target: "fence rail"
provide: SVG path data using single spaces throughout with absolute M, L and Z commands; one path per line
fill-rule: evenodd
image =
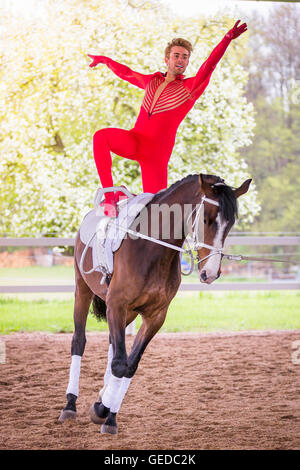
M 232 236 L 228 236 L 225 242 L 225 246 L 238 245 L 258 245 L 262 246 L 269 245 L 291 246 L 300 245 L 300 236 Z M 34 238 L 10 238 L 0 237 L 0 246 L 19 246 L 23 247 L 28 246 L 32 247 L 51 246 L 75 246 L 75 238 L 69 238 L 46 237 Z
M 294 290 L 300 288 L 300 281 L 294 281 L 287 281 L 259 282 L 221 282 L 217 281 L 210 285 L 200 283 L 190 283 L 182 282 L 180 286 L 179 290 L 184 291 L 217 291 L 240 290 Z M 233 236 L 226 238 L 225 246 L 240 245 L 244 246 L 248 245 L 257 246 L 273 245 L 286 246 L 300 246 L 300 236 Z M 0 240 L 0 246 L 38 247 L 71 246 L 75 246 L 75 238 L 69 238 L 46 237 L 34 238 L 6 238 L 2 237 Z M 67 285 L 6 285 L 0 286 L 0 293 L 30 293 L 53 292 L 73 292 L 76 286 L 69 284 Z

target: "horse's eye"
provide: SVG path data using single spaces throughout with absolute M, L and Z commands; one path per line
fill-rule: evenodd
M 204 224 L 208 223 L 207 222 L 206 218 L 205 220 L 204 218 Z

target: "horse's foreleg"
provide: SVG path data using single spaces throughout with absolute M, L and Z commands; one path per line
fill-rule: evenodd
M 104 376 L 104 385 L 100 391 L 99 394 L 99 402 L 103 401 L 102 400 L 102 397 L 111 377 L 112 374 L 111 365 L 113 357 L 113 347 L 111 341 L 111 337 L 109 341 L 109 346 L 107 360 L 107 365 L 106 370 Z M 126 327 L 134 321 L 138 314 L 134 311 L 130 311 L 127 315 L 126 322 Z
M 127 357 L 125 341 L 125 329 L 127 325 L 133 321 L 137 314 L 136 312 L 127 313 L 123 303 L 110 300 L 112 301 L 108 302 L 107 316 L 110 334 L 110 345 L 108 355 L 108 363 L 104 380 L 104 386 L 100 393 L 99 402 L 93 404 L 90 410 L 90 415 L 93 422 L 98 424 L 105 421 L 101 428 L 101 433 L 117 434 L 117 429 L 116 416 L 120 408 L 123 399 L 129 386 L 131 380 L 125 377 L 127 370 Z
M 101 393 L 101 399 L 93 404 L 90 409 L 90 416 L 92 421 L 96 424 L 102 424 L 109 418 L 112 413 L 115 414 L 118 410 L 117 399 L 122 382 L 122 378 L 125 374 L 127 369 L 127 356 L 125 342 L 125 334 L 127 310 L 121 302 L 117 300 L 116 296 L 110 295 L 110 299 L 107 300 L 107 309 L 106 314 L 108 322 L 110 337 L 110 343 L 108 355 L 108 363 L 105 375 L 105 383 Z M 114 434 L 117 432 L 116 419 L 114 419 L 113 429 L 110 433 Z
M 128 367 L 125 375 L 119 383 L 118 388 L 115 394 L 112 398 L 112 402 L 108 416 L 105 422 L 101 427 L 101 433 L 117 434 L 117 429 L 116 416 L 120 408 L 124 398 L 143 353 L 147 345 L 162 325 L 165 319 L 167 309 L 164 310 L 159 312 L 150 319 L 150 318 L 143 319 L 143 323 L 137 334 L 136 338 L 132 347 L 131 352 L 128 358 Z
M 106 389 L 108 386 L 112 376 L 112 370 L 113 348 L 110 336 L 110 341 L 107 358 L 107 365 L 106 370 L 104 376 L 104 384 L 102 388 L 99 393 L 98 401 L 91 406 L 90 411 L 90 416 L 92 421 L 96 424 L 101 424 L 105 422 L 106 426 L 106 429 L 110 429 L 109 433 L 114 434 L 117 432 L 116 415 L 120 407 L 119 402 L 125 394 L 129 385 L 129 382 L 126 389 L 126 380 L 122 379 L 122 383 L 119 383 L 119 391 L 114 395 L 118 398 L 118 402 L 112 403 L 110 408 L 104 406 L 102 402 L 102 398 Z M 137 314 L 134 310 L 127 313 L 126 323 L 126 327 L 136 318 Z M 111 384 L 111 388 L 115 388 L 113 384 Z M 102 430 L 103 433 L 103 427 Z
M 72 360 L 70 368 L 69 381 L 66 392 L 67 400 L 67 405 L 62 411 L 58 421 L 63 422 L 67 419 L 76 419 L 76 402 L 79 392 L 79 379 L 80 375 L 81 359 L 84 352 L 86 341 L 85 330 L 87 317 L 91 301 L 93 297 L 93 293 L 87 286 L 82 278 L 77 279 L 75 295 L 74 314 L 74 324 L 75 328 L 72 340 L 71 351 Z
M 113 356 L 113 348 L 110 340 L 108 351 L 107 360 L 107 365 L 106 370 L 104 376 L 104 384 L 102 388 L 99 393 L 98 401 L 93 404 L 90 408 L 90 415 L 91 421 L 95 424 L 103 424 L 108 416 L 110 410 L 102 404 L 102 397 L 109 383 L 112 374 L 111 369 L 111 364 Z

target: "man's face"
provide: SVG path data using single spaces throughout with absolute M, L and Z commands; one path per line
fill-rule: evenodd
M 173 46 L 171 49 L 169 58 L 165 57 L 165 61 L 168 67 L 168 71 L 175 75 L 180 75 L 184 73 L 188 65 L 189 61 L 189 51 L 183 47 L 179 46 Z

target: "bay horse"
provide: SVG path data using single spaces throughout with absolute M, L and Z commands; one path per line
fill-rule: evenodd
M 75 275 L 74 331 L 71 348 L 72 359 L 68 387 L 66 393 L 67 403 L 59 418 L 60 423 L 76 417 L 76 402 L 78 395 L 81 359 L 84 352 L 86 341 L 85 330 L 87 317 L 92 301 L 95 314 L 100 318 L 107 318 L 109 330 L 109 342 L 107 366 L 104 376 L 104 385 L 99 394 L 98 400 L 90 407 L 90 417 L 93 423 L 101 425 L 101 433 L 116 434 L 118 430 L 116 417 L 131 380 L 135 373 L 145 348 L 164 323 L 170 302 L 176 294 L 181 282 L 181 272 L 180 251 L 140 238 L 125 237 L 119 249 L 114 253 L 114 267 L 111 279 L 101 283 L 103 275 L 99 270 L 86 275 L 79 270 L 81 256 L 86 246 L 77 233 L 74 253 Z M 199 281 L 209 284 L 219 277 L 221 272 L 222 250 L 226 238 L 236 219 L 238 212 L 237 199 L 248 191 L 251 179 L 246 180 L 241 186 L 235 189 L 229 186 L 218 176 L 199 174 L 187 176 L 166 189 L 155 194 L 153 198 L 141 212 L 151 225 L 151 208 L 155 203 L 158 207 L 178 205 L 182 208 L 186 205 L 190 207 L 202 207 L 202 212 L 191 210 L 187 217 L 182 210 L 181 216 L 173 217 L 168 242 L 172 247 L 182 247 L 189 231 L 189 221 L 194 221 L 193 225 L 198 231 L 200 226 L 203 231 L 204 243 L 199 243 L 194 246 L 197 253 Z M 142 318 L 142 324 L 135 338 L 130 354 L 126 354 L 125 329 L 139 314 Z M 86 269 L 92 268 L 92 249 L 88 247 L 84 262 Z M 197 214 L 202 216 L 195 225 Z M 160 230 L 158 241 L 163 238 Z M 163 225 L 160 218 L 160 229 Z

